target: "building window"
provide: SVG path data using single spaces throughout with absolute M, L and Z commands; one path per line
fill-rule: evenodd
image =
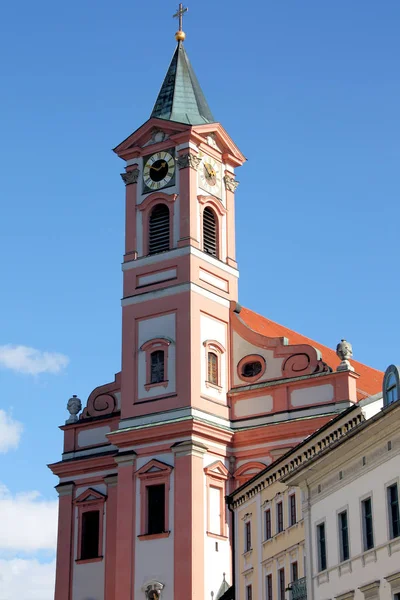
M 251 522 L 249 521 L 245 523 L 245 552 L 247 552 L 251 550 Z
M 289 518 L 290 526 L 292 526 L 297 522 L 296 507 L 296 495 L 292 493 L 289 497 Z
M 252 600 L 252 585 L 247 585 L 246 588 L 246 600 Z
M 341 562 L 345 561 L 349 559 L 349 543 L 348 520 L 348 514 L 346 510 L 338 514 L 339 537 L 340 547 L 339 545 L 340 555 L 340 560 Z
M 146 374 L 146 382 L 144 386 L 145 390 L 148 391 L 152 388 L 159 386 L 167 388 L 168 386 L 168 358 L 169 348 L 171 341 L 165 338 L 156 338 L 146 342 L 141 346 L 140 350 L 145 352 Z
M 145 539 L 149 536 L 165 537 L 168 535 L 170 475 L 172 471 L 172 467 L 155 459 L 152 459 L 136 472 L 140 482 L 140 532 L 139 539 Z
M 318 558 L 318 570 L 323 571 L 327 569 L 326 548 L 325 527 L 325 523 L 322 523 L 317 526 L 317 536 Z
M 273 600 L 272 585 L 272 574 L 268 574 L 266 577 L 266 600 Z
M 150 376 L 150 383 L 154 384 L 155 383 L 159 383 L 164 381 L 164 365 L 165 367 L 164 350 L 157 350 L 152 352 L 150 356 L 150 363 L 151 363 L 150 367 L 151 371 Z
M 165 532 L 165 484 L 147 485 L 147 521 L 146 532 L 148 535 L 155 534 L 159 534 Z
M 208 352 L 207 364 L 208 372 L 208 376 L 207 381 L 215 385 L 218 385 L 218 374 L 219 376 L 218 370 L 219 372 L 218 365 L 218 357 L 216 353 L 212 352 Z
M 151 211 L 149 221 L 149 254 L 154 254 L 169 250 L 170 248 L 170 215 L 169 208 L 164 204 L 157 204 Z
M 278 570 L 278 582 L 279 600 L 285 600 L 285 572 L 284 568 L 282 568 Z
M 262 377 L 266 370 L 266 361 L 262 356 L 255 354 L 252 355 L 248 355 L 240 360 L 237 366 L 237 373 L 239 378 L 247 383 L 252 383 L 258 380 Z
M 272 536 L 271 517 L 271 511 L 272 510 L 268 509 L 264 511 L 264 536 L 265 540 L 269 540 Z
M 204 469 L 206 477 L 207 493 L 207 535 L 226 537 L 226 528 L 225 505 L 224 501 L 226 481 L 229 476 L 229 471 L 221 461 L 216 461 Z
M 371 497 L 362 501 L 362 514 L 363 530 L 364 552 L 374 547 L 373 526 L 372 503 Z
M 394 365 L 390 365 L 385 372 L 383 383 L 383 390 L 384 406 L 387 406 L 399 400 L 400 396 L 400 375 L 399 368 Z
M 392 539 L 400 536 L 400 520 L 399 509 L 398 488 L 397 484 L 393 484 L 387 488 L 387 489 L 389 520 L 390 538 Z
M 284 527 L 283 524 L 283 504 L 284 503 L 280 502 L 276 504 L 277 516 L 277 533 L 278 533 L 282 532 Z
M 81 551 L 80 558 L 84 560 L 96 558 L 99 556 L 99 544 L 100 522 L 100 511 L 96 510 L 82 513 L 82 520 Z
M 217 225 L 218 221 L 214 211 L 208 205 L 203 212 L 203 251 L 216 257 L 218 256 L 218 246 Z
M 298 565 L 297 561 L 291 564 L 291 581 L 294 582 L 298 580 Z

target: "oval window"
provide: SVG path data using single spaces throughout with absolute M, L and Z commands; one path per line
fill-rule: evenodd
M 257 376 L 262 370 L 262 365 L 260 361 L 254 361 L 246 363 L 245 363 L 242 368 L 242 376 L 246 378 L 249 378 Z

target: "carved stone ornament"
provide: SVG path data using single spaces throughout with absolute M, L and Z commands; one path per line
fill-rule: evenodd
M 75 395 L 73 395 L 68 401 L 67 405 L 67 409 L 70 414 L 70 417 L 66 420 L 66 424 L 69 424 L 78 422 L 78 418 L 77 416 L 80 411 L 81 411 L 82 407 L 82 403 L 80 399 Z
M 233 178 L 226 175 L 224 178 L 225 185 L 227 190 L 233 192 L 235 192 L 239 184 L 240 183 Z
M 146 600 L 161 600 L 162 596 L 162 591 L 165 585 L 161 583 L 156 581 L 152 582 L 148 583 L 143 586 L 142 589 L 145 593 Z
M 343 338 L 337 346 L 336 351 L 337 356 L 341 359 L 341 364 L 337 367 L 337 371 L 354 371 L 354 369 L 351 365 L 349 361 L 353 356 L 352 345 Z
M 140 173 L 139 169 L 134 169 L 134 170 L 124 173 L 120 174 L 126 186 L 127 185 L 137 183 L 139 177 L 139 173 Z
M 195 169 L 197 170 L 200 164 L 202 159 L 199 157 L 189 153 L 186 154 L 179 157 L 178 156 L 177 162 L 179 169 L 190 167 Z

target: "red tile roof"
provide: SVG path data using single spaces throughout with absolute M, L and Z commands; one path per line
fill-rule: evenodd
M 253 330 L 260 334 L 270 337 L 284 337 L 288 338 L 290 344 L 309 344 L 316 348 L 321 352 L 322 360 L 335 370 L 341 361 L 337 356 L 335 351 L 309 338 L 270 320 L 248 309 L 243 307 L 240 313 L 240 318 Z M 380 392 L 382 388 L 383 372 L 367 366 L 352 359 L 351 363 L 360 377 L 357 383 L 358 399 Z

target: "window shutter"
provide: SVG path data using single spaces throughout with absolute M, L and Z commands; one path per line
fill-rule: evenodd
M 217 232 L 217 225 L 216 218 L 214 212 L 210 207 L 206 207 L 203 212 L 203 250 L 213 256 L 217 257 L 218 253 Z
M 213 384 L 218 385 L 218 358 L 216 354 L 212 352 L 208 352 L 208 382 L 212 383 Z
M 164 204 L 157 204 L 151 212 L 149 222 L 149 254 L 154 254 L 165 251 L 170 250 L 170 216 L 168 207 Z

